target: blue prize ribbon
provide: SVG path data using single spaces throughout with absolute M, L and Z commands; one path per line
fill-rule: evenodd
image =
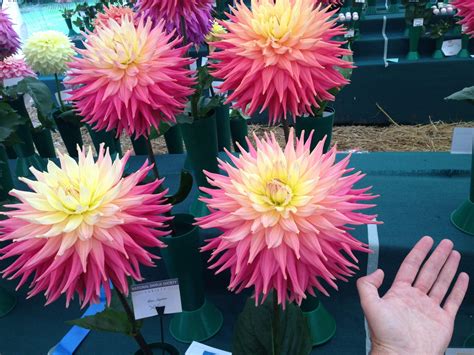
M 82 342 L 87 336 L 89 334 L 90 330 L 77 326 L 73 326 L 68 332 L 52 350 L 47 354 L 54 355 L 72 355 Z M 103 311 L 105 308 L 105 295 L 103 290 L 101 288 L 100 303 L 90 305 L 82 316 L 81 318 L 94 315 L 99 312 Z

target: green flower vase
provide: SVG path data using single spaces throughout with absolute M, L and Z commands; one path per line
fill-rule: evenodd
M 37 151 L 42 158 L 56 158 L 55 148 L 50 130 L 45 128 L 41 128 L 38 130 L 32 130 L 32 137 Z
M 474 140 L 473 138 L 471 161 L 471 173 L 470 190 L 470 194 L 469 198 L 462 203 L 451 215 L 451 222 L 460 230 L 465 233 L 470 235 L 474 235 Z
M 295 132 L 298 138 L 301 134 L 303 130 L 305 139 L 308 139 L 310 134 L 312 130 L 314 130 L 311 143 L 311 150 L 313 150 L 317 145 L 325 136 L 327 137 L 324 146 L 323 151 L 326 153 L 329 149 L 332 137 L 332 133 L 335 115 L 335 109 L 328 107 L 323 113 L 322 117 L 300 117 L 296 119 L 295 126 Z
M 194 341 L 204 341 L 212 337 L 221 329 L 223 322 L 223 314 L 205 297 L 202 260 L 199 251 L 200 243 L 198 227 L 194 226 L 194 216 L 186 214 L 176 214 L 172 223 L 173 235 L 162 238 L 167 247 L 160 250 L 169 275 L 179 280 L 179 285 L 183 312 L 175 315 L 171 320 L 169 329 L 172 336 L 179 341 L 187 343 Z
M 137 155 L 148 155 L 147 140 L 144 136 L 141 136 L 137 138 L 133 135 L 130 138 L 136 156 Z
M 0 201 L 5 201 L 10 199 L 9 191 L 14 187 L 11 171 L 9 167 L 8 157 L 4 145 L 0 143 Z
M 22 143 L 15 144 L 14 148 L 17 156 L 18 156 L 16 166 L 16 175 L 19 177 L 26 177 L 31 175 L 29 168 L 33 167 L 41 171 L 45 169 L 46 165 L 45 161 L 36 153 L 32 133 L 32 125 L 25 105 L 23 96 L 21 96 L 16 99 L 8 102 L 14 110 L 21 116 L 28 118 L 27 122 L 17 127 L 16 133 L 21 142 Z
M 94 146 L 97 152 L 99 152 L 101 143 L 105 144 L 105 148 L 109 148 L 110 154 L 113 155 L 122 153 L 121 149 L 120 140 L 119 138 L 116 138 L 116 130 L 108 131 L 103 130 L 99 131 L 94 130 L 91 126 L 87 124 L 86 127 L 92 140 Z
M 165 132 L 164 137 L 167 148 L 169 154 L 183 154 L 184 152 L 183 139 L 180 126 L 177 124 L 171 127 Z
M 195 180 L 198 187 L 210 187 L 210 186 L 203 171 L 205 170 L 210 172 L 217 173 L 218 171 L 217 157 L 218 153 L 217 144 L 217 136 L 215 111 L 209 117 L 196 119 L 191 124 L 187 123 L 180 124 L 187 153 L 187 159 L 194 173 Z M 191 204 L 190 213 L 195 216 L 200 217 L 209 214 L 209 211 L 204 203 L 197 199 Z
M 216 123 L 217 131 L 218 151 L 224 151 L 224 149 L 230 150 L 231 146 L 231 138 L 230 117 L 229 106 L 224 104 L 216 108 Z
M 75 118 L 70 120 L 59 117 L 61 113 L 60 111 L 56 111 L 53 115 L 58 130 L 65 145 L 67 151 L 70 156 L 76 158 L 78 157 L 77 146 L 82 147 L 83 145 L 82 135 L 80 127 L 81 125 L 79 117 L 75 116 Z
M 247 152 L 249 148 L 246 139 L 248 135 L 248 130 L 247 119 L 241 118 L 232 118 L 230 121 L 230 126 L 232 138 L 233 146 L 235 151 L 238 152 L 239 150 L 237 143 L 243 148 L 244 148 Z
M 327 342 L 335 335 L 336 329 L 336 322 L 332 316 L 325 308 L 318 298 L 307 294 L 307 298 L 301 303 L 301 309 L 308 323 L 312 345 L 315 346 L 321 345 Z
M 15 307 L 16 303 L 16 296 L 4 288 L 0 285 L 0 318 L 5 316 Z M 2 155 L 2 153 L 1 155 L 2 149 L 2 145 L 0 145 L 0 159 Z M 5 216 L 0 214 L 0 220 L 6 218 Z M 2 168 L 0 165 L 0 172 L 2 172 Z M 1 182 L 1 178 L 0 176 L 0 180 Z M 1 190 L 0 188 L 0 192 L 1 194 Z M 1 205 L 0 208 L 1 210 Z
M 418 60 L 419 58 L 418 47 L 419 49 L 419 44 L 423 28 L 423 26 L 419 26 L 415 27 L 411 26 L 409 29 L 409 51 L 407 56 L 407 60 Z

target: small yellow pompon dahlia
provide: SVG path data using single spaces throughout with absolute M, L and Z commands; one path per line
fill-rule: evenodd
M 350 235 L 350 225 L 371 224 L 376 216 L 364 214 L 358 211 L 375 205 L 361 203 L 377 197 L 367 193 L 370 188 L 357 188 L 353 186 L 365 176 L 359 172 L 351 174 L 352 169 L 348 168 L 350 155 L 336 163 L 336 147 L 323 155 L 324 141 L 320 142 L 314 150 L 310 149 L 311 137 L 305 142 L 303 133 L 296 143 L 292 129 L 287 144 L 283 150 L 273 135 L 260 139 L 255 136 L 256 148 L 248 141 L 249 153 L 242 149 L 240 157 L 227 153 L 232 163 L 219 160 L 219 166 L 225 175 L 206 172 L 211 188 L 200 188 L 211 197 L 202 199 L 212 211 L 209 215 L 198 219 L 198 225 L 203 229 L 216 228 L 222 231 L 222 235 L 209 241 L 203 249 L 212 251 L 210 267 L 218 273 L 229 268 L 231 277 L 229 290 L 239 292 L 246 288 L 254 288 L 256 303 L 267 297 L 270 291 L 275 290 L 278 296 L 278 303 L 285 305 L 286 300 L 301 303 L 306 294 L 314 295 L 314 288 L 327 295 L 321 280 L 337 289 L 336 279 L 344 280 L 353 274 L 358 262 L 352 251 L 368 252 L 367 246 Z
M 227 33 L 226 29 L 222 26 L 215 20 L 214 21 L 212 27 L 209 33 L 207 34 L 205 39 L 208 44 L 216 41 L 219 40 L 221 35 L 225 33 Z
M 18 288 L 27 282 L 31 282 L 29 298 L 43 291 L 49 304 L 65 293 L 67 306 L 77 292 L 82 306 L 98 302 L 102 286 L 109 303 L 111 298 L 110 281 L 122 294 L 128 294 L 128 275 L 138 281 L 142 280 L 140 265 L 153 266 L 153 259 L 159 258 L 149 252 L 146 248 L 166 246 L 158 238 L 168 234 L 165 223 L 169 218 L 162 215 L 170 210 L 171 205 L 164 202 L 165 192 L 154 194 L 155 189 L 163 182 L 157 180 L 147 184 L 140 184 L 152 167 L 146 163 L 136 172 L 126 177 L 122 177 L 130 152 L 113 161 L 102 144 L 96 162 L 90 148 L 79 151 L 78 162 L 66 155 L 59 154 L 60 167 L 50 161 L 45 172 L 30 169 L 37 180 L 21 179 L 32 191 L 11 190 L 11 195 L 19 199 L 19 203 L 7 206 L 15 210 L 3 213 L 10 218 L 0 221 L 0 242 L 9 242 L 0 249 L 1 259 L 16 257 L 15 261 L 3 271 L 3 277 L 20 278 Z
M 77 87 L 71 91 L 71 99 L 79 114 L 96 130 L 111 130 L 116 129 L 119 134 L 124 130 L 130 135 L 137 137 L 150 134 L 151 127 L 158 129 L 161 122 L 175 123 L 177 115 L 183 111 L 193 90 L 194 81 L 189 65 L 194 61 L 186 56 L 189 46 L 181 46 L 182 39 L 165 32 L 163 22 L 152 28 L 151 19 L 141 19 L 136 26 L 131 18 L 123 17 L 120 23 L 112 19 L 107 20 L 109 25 L 95 28 L 95 32 L 86 34 L 85 49 L 77 51 L 82 57 L 77 57 L 69 65 L 70 69 L 68 73 L 69 79 L 64 83 Z
M 210 57 L 218 62 L 213 65 L 213 76 L 224 81 L 219 90 L 229 93 L 227 103 L 234 102 L 234 107 L 240 109 L 247 115 L 268 109 L 270 122 L 275 123 L 289 115 L 295 117 L 312 113 L 312 107 L 319 107 L 318 101 L 334 100 L 334 96 L 327 91 L 334 88 L 339 88 L 349 83 L 336 68 L 351 68 L 353 64 L 340 57 L 351 54 L 350 50 L 340 47 L 344 43 L 333 40 L 335 36 L 343 35 L 345 31 L 342 26 L 336 26 L 336 19 L 330 18 L 335 12 L 314 4 L 314 0 L 253 0 L 251 10 L 242 2 L 238 3 L 229 16 L 230 21 L 220 22 L 229 32 L 221 35 L 221 40 L 213 43 L 217 49 Z
M 24 45 L 23 50 L 27 64 L 35 71 L 40 73 L 42 75 L 50 75 L 55 74 L 62 75 L 67 69 L 67 63 L 71 60 L 75 53 L 73 44 L 65 34 L 57 31 L 45 31 L 43 32 L 37 32 L 30 36 Z

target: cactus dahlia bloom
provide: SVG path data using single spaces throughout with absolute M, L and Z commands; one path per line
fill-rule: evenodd
M 22 58 L 10 57 L 0 61 L 0 83 L 2 80 L 9 79 L 27 77 L 36 77 L 36 75 L 31 69 L 25 62 Z
M 464 32 L 468 34 L 472 37 L 474 36 L 474 2 L 471 0 L 457 0 L 452 3 L 458 10 L 457 16 L 461 17 L 460 23 L 466 27 Z
M 140 20 L 136 27 L 132 19 L 124 17 L 120 23 L 110 19 L 107 27 L 98 27 L 95 32 L 86 35 L 85 50 L 77 50 L 83 56 L 74 60 L 69 66 L 67 85 L 83 85 L 71 91 L 71 98 L 80 115 L 84 117 L 84 121 L 92 125 L 98 130 L 108 130 L 116 129 L 119 134 L 124 130 L 129 134 L 134 134 L 138 137 L 149 134 L 153 125 L 157 130 L 161 121 L 175 123 L 175 115 L 182 112 L 186 105 L 188 96 L 192 94 L 194 81 L 191 77 L 191 72 L 188 67 L 192 60 L 184 56 L 188 47 L 180 47 L 181 39 L 171 39 L 172 35 L 164 32 L 162 22 L 153 28 L 150 20 Z
M 15 261 L 3 271 L 4 277 L 20 278 L 19 287 L 32 278 L 29 298 L 43 291 L 49 304 L 57 299 L 65 293 L 67 306 L 76 292 L 82 305 L 98 302 L 102 285 L 108 302 L 111 298 L 110 281 L 121 293 L 128 294 L 127 275 L 141 281 L 140 265 L 153 266 L 153 259 L 158 258 L 144 248 L 165 246 L 158 238 L 167 234 L 164 223 L 168 218 L 160 215 L 170 210 L 171 206 L 164 203 L 164 193 L 153 194 L 162 181 L 139 185 L 151 168 L 146 163 L 136 172 L 127 177 L 121 177 L 131 152 L 112 161 L 108 151 L 104 152 L 103 144 L 95 163 L 91 149 L 80 151 L 78 162 L 66 155 L 59 154 L 60 168 L 51 161 L 44 173 L 31 169 L 37 180 L 22 179 L 30 188 L 32 192 L 12 190 L 11 195 L 19 199 L 19 203 L 6 206 L 15 210 L 3 213 L 10 218 L 0 222 L 0 242 L 12 241 L 0 250 L 1 259 L 16 257 Z
M 205 37 L 210 31 L 212 23 L 212 18 L 211 14 L 212 10 L 213 0 L 139 0 L 138 5 L 138 12 L 150 17 L 157 22 L 161 20 L 165 20 L 165 27 L 168 32 L 176 31 L 181 36 L 186 37 L 192 43 L 199 46 L 203 41 Z M 182 22 L 183 20 L 186 30 L 184 34 L 182 30 Z
M 110 5 L 104 7 L 104 13 L 99 12 L 94 20 L 94 27 L 107 26 L 109 19 L 114 19 L 117 23 L 121 24 L 122 19 L 124 16 L 134 20 L 135 14 L 131 8 L 123 6 L 118 6 Z
M 216 228 L 222 231 L 222 235 L 209 241 L 203 249 L 212 251 L 210 267 L 220 272 L 229 268 L 231 276 L 229 289 L 238 292 L 253 286 L 257 305 L 262 294 L 264 300 L 271 290 L 277 291 L 278 303 L 285 305 L 286 300 L 300 303 L 307 293 L 314 295 L 313 287 L 327 294 L 320 280 L 337 289 L 335 279 L 344 280 L 353 274 L 357 260 L 352 251 L 368 252 L 367 246 L 350 235 L 348 225 L 357 225 L 373 223 L 374 215 L 366 215 L 355 211 L 375 206 L 361 202 L 377 197 L 366 193 L 371 188 L 355 189 L 353 185 L 364 177 L 360 172 L 347 175 L 352 169 L 347 168 L 350 156 L 336 163 L 336 148 L 323 155 L 324 142 L 320 142 L 312 153 L 310 149 L 311 137 L 304 143 L 303 136 L 295 141 L 292 129 L 285 149 L 280 148 L 273 134 L 262 139 L 255 137 L 256 149 L 249 142 L 250 152 L 241 149 L 241 157 L 236 157 L 228 153 L 232 164 L 219 160 L 219 167 L 228 175 L 222 175 L 206 172 L 208 179 L 213 188 L 200 188 L 211 197 L 202 199 L 209 207 L 211 214 L 198 219 L 198 225 L 203 229 Z
M 23 48 L 26 61 L 34 71 L 38 72 L 43 75 L 49 75 L 56 74 L 61 75 L 67 70 L 67 62 L 70 61 L 74 54 L 74 45 L 66 35 L 60 32 L 51 30 L 52 31 L 37 32 L 30 36 Z
M 227 103 L 235 102 L 234 107 L 242 110 L 248 115 L 268 109 L 271 123 L 275 123 L 289 114 L 294 117 L 312 113 L 312 107 L 319 107 L 318 101 L 334 100 L 334 96 L 327 91 L 349 83 L 336 68 L 351 68 L 353 64 L 340 58 L 350 54 L 350 50 L 341 48 L 342 42 L 333 41 L 333 37 L 345 34 L 342 26 L 335 27 L 336 19 L 330 19 L 334 12 L 320 6 L 314 7 L 314 0 L 254 0 L 250 11 L 243 2 L 238 3 L 229 16 L 230 21 L 220 22 L 229 32 L 221 35 L 221 40 L 212 44 L 218 49 L 211 57 L 218 61 L 214 66 L 213 76 L 224 81 L 219 90 L 230 92 Z
M 14 54 L 17 52 L 20 46 L 20 40 L 17 33 L 14 29 L 10 18 L 4 11 L 0 9 L 0 60 L 1 60 Z

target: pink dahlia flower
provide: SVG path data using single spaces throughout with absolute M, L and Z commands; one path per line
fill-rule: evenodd
M 36 74 L 32 70 L 26 63 L 23 58 L 8 57 L 1 61 L 0 62 L 0 83 L 2 80 L 9 79 L 27 77 L 36 77 Z
M 94 26 L 96 27 L 103 26 L 107 26 L 109 19 L 115 20 L 117 23 L 121 24 L 122 19 L 124 16 L 130 19 L 134 19 L 135 14 L 131 8 L 123 6 L 118 6 L 110 5 L 104 7 L 104 13 L 99 12 L 96 17 L 94 21 Z M 138 21 L 137 22 L 138 25 Z
M 466 27 L 464 32 L 468 34 L 472 37 L 474 36 L 474 1 L 470 0 L 457 0 L 452 3 L 458 10 L 458 16 L 461 17 L 460 23 Z
M 209 32 L 212 26 L 212 5 L 215 0 L 138 0 L 138 7 L 139 13 L 143 13 L 145 16 L 149 16 L 157 22 L 164 19 L 166 30 L 171 33 L 175 31 L 181 36 L 185 36 L 192 44 L 199 45 L 203 42 L 205 37 Z M 186 28 L 186 33 L 182 33 L 182 20 Z
M 1 60 L 14 54 L 17 52 L 20 46 L 20 40 L 16 32 L 13 27 L 10 17 L 0 9 L 0 60 Z
M 95 32 L 86 35 L 85 50 L 78 50 L 82 57 L 75 59 L 70 65 L 68 85 L 83 85 L 71 92 L 71 98 L 80 115 L 84 117 L 84 121 L 92 125 L 98 130 L 108 130 L 117 129 L 118 135 L 123 130 L 138 137 L 149 134 L 153 125 L 157 130 L 161 121 L 175 123 L 175 116 L 183 111 L 188 101 L 187 97 L 192 94 L 194 81 L 188 68 L 192 60 L 184 56 L 188 47 L 180 47 L 181 39 L 171 39 L 172 35 L 164 32 L 162 23 L 153 28 L 150 20 L 140 20 L 136 27 L 131 19 L 125 16 L 120 23 L 110 18 L 107 27 L 98 27 Z
M 128 294 L 127 275 L 141 281 L 140 265 L 153 266 L 153 260 L 158 258 L 144 248 L 165 246 L 158 238 L 166 235 L 165 224 L 168 218 L 160 215 L 170 210 L 171 206 L 164 203 L 164 193 L 153 194 L 162 181 L 139 185 L 152 167 L 145 164 L 136 172 L 127 177 L 121 177 L 131 152 L 113 161 L 102 145 L 96 163 L 90 148 L 87 154 L 84 150 L 79 152 L 78 162 L 68 156 L 59 154 L 60 167 L 49 161 L 46 172 L 32 171 L 37 180 L 22 179 L 32 191 L 12 190 L 11 195 L 19 199 L 20 203 L 6 206 L 15 210 L 4 213 L 10 218 L 0 222 L 0 242 L 12 241 L 0 250 L 1 259 L 16 257 L 15 261 L 3 271 L 4 277 L 20 278 L 18 288 L 31 279 L 30 297 L 44 291 L 48 304 L 58 299 L 61 294 L 65 294 L 67 306 L 76 292 L 82 305 L 98 302 L 102 285 L 109 303 L 111 298 L 110 281 L 121 293 Z
M 336 148 L 331 149 L 327 154 L 322 154 L 324 142 L 320 142 L 312 153 L 310 149 L 311 137 L 305 143 L 303 136 L 295 141 L 292 129 L 286 148 L 281 149 L 273 134 L 260 140 L 255 135 L 256 149 L 249 142 L 250 152 L 241 149 L 241 157 L 236 157 L 228 153 L 233 164 L 219 160 L 219 167 L 228 175 L 222 175 L 206 172 L 209 182 L 213 188 L 200 188 L 211 197 L 202 199 L 211 211 L 210 215 L 198 219 L 198 225 L 203 229 L 216 228 L 222 231 L 221 236 L 209 240 L 203 249 L 212 251 L 210 268 L 217 269 L 217 273 L 229 268 L 231 276 L 229 289 L 237 292 L 253 286 L 257 305 L 262 294 L 264 300 L 271 290 L 276 290 L 279 304 L 285 305 L 286 300 L 301 303 L 307 293 L 314 295 L 313 287 L 328 295 L 320 280 L 337 289 L 335 279 L 345 280 L 353 274 L 357 261 L 352 251 L 368 252 L 367 246 L 350 235 L 348 225 L 359 225 L 373 222 L 375 215 L 366 215 L 355 211 L 375 206 L 361 202 L 377 197 L 366 193 L 371 188 L 355 189 L 353 185 L 364 177 L 360 172 L 347 175 L 352 169 L 347 168 L 350 156 L 336 163 Z
M 290 114 L 294 117 L 312 113 L 312 107 L 319 107 L 318 102 L 335 99 L 328 90 L 341 87 L 348 83 L 337 68 L 350 68 L 353 64 L 340 57 L 351 54 L 350 50 L 341 48 L 342 43 L 332 40 L 335 36 L 344 35 L 343 26 L 335 26 L 336 19 L 330 19 L 334 12 L 313 5 L 314 0 L 254 0 L 250 11 L 243 2 L 238 3 L 230 16 L 230 20 L 221 23 L 229 32 L 221 36 L 221 40 L 213 43 L 218 50 L 211 57 L 215 60 L 213 76 L 223 80 L 220 90 L 230 92 L 227 103 L 235 102 L 234 107 L 240 109 L 247 115 L 251 115 L 259 109 L 261 113 L 268 108 L 270 123 L 275 123 Z

